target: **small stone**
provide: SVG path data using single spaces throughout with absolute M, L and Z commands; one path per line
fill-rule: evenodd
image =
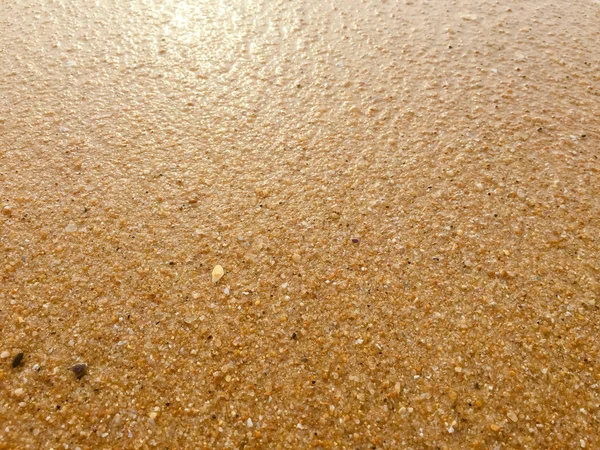
M 216 265 L 213 270 L 212 273 L 212 282 L 215 283 L 219 281 L 222 277 L 224 274 L 224 270 L 222 266 L 220 265 Z
M 359 242 L 359 239 L 357 238 L 352 238 L 352 242 L 356 244 L 360 243 Z
M 246 423 L 248 427 L 252 427 L 253 426 L 253 422 L 251 418 L 248 418 Z
M 456 373 L 460 373 L 462 372 L 462 368 L 460 366 L 456 366 L 458 367 L 455 367 L 455 371 Z
M 510 411 L 507 415 L 508 417 L 511 421 L 516 422 L 518 421 L 518 417 L 517 416 L 514 412 Z
M 87 374 L 87 364 L 83 363 L 78 363 L 80 364 L 73 365 L 71 369 L 78 379 L 80 379 Z
M 22 397 L 24 394 L 24 389 L 22 388 L 18 388 L 14 391 L 14 395 L 18 397 Z
M 19 352 L 14 358 L 12 362 L 12 367 L 15 368 L 19 366 L 24 356 L 24 354 L 23 352 Z
M 298 253 L 294 253 L 292 256 L 292 260 L 297 263 L 299 263 L 301 261 L 301 257 Z
M 153 411 L 153 412 L 150 413 L 149 416 L 150 419 L 155 420 L 157 417 L 158 413 Z
M 9 357 L 10 356 L 10 352 L 8 351 L 4 351 L 0 354 L 0 358 L 5 359 Z
M 12 214 L 12 208 L 9 206 L 7 205 L 2 208 L 2 213 L 7 216 L 11 216 Z
M 77 231 L 77 226 L 72 222 L 70 222 L 65 229 L 66 232 L 68 233 L 72 233 Z

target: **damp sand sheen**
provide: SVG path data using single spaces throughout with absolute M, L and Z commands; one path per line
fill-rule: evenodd
M 600 449 L 600 3 L 596 0 L 447 1 L 403 0 L 109 1 L 59 0 L 0 2 L 0 449 Z

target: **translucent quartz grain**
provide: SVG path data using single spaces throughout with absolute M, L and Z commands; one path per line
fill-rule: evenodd
M 600 3 L 596 0 L 445 1 L 405 0 L 103 1 L 0 1 L 0 449 L 543 449 L 600 448 L 600 258 Z

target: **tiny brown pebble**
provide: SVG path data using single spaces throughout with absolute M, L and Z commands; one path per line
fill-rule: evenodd
M 82 363 L 72 366 L 71 370 L 74 372 L 77 377 L 77 379 L 81 379 L 87 372 L 87 364 L 83 363 Z
M 12 367 L 15 368 L 19 366 L 24 356 L 24 354 L 23 352 L 19 352 L 14 358 L 12 362 Z
M 352 242 L 356 244 L 357 243 L 359 243 L 359 239 L 357 238 L 352 238 Z

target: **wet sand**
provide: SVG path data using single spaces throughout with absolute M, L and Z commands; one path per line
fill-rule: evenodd
M 600 271 L 600 1 L 563 1 L 281 1 L 122 1 L 0 2 L 0 449 L 308 449 L 600 449 Z

